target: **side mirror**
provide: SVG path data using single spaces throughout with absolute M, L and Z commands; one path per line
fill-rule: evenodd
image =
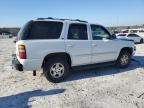
M 111 37 L 111 39 L 116 39 L 116 35 L 114 34 L 112 34 Z

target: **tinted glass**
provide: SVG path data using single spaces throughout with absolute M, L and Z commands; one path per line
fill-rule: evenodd
M 125 33 L 128 33 L 130 31 L 128 30 L 126 30 L 121 32 Z
M 68 39 L 77 40 L 87 40 L 88 39 L 87 30 L 87 25 L 83 24 L 71 24 L 69 27 L 68 35 Z
M 144 31 L 144 30 L 141 30 L 138 32 L 143 33 Z
M 131 30 L 130 33 L 137 33 L 139 31 L 137 30 Z
M 44 21 L 36 21 L 38 22 L 33 22 L 33 23 L 30 30 L 28 35 L 28 39 L 58 39 L 60 37 L 63 25 L 63 23 L 61 22 L 54 22 L 50 21 L 52 22 Z
M 33 21 L 30 21 L 28 22 L 22 27 L 18 33 L 18 37 L 17 40 L 24 40 L 28 37 L 28 33 Z
M 126 36 L 126 34 L 120 34 L 117 36 Z
M 134 34 L 129 34 L 128 37 L 140 37 L 138 35 Z
M 96 25 L 91 25 L 92 36 L 93 40 L 97 40 L 108 39 L 110 38 L 110 35 L 108 31 L 104 28 L 100 26 Z

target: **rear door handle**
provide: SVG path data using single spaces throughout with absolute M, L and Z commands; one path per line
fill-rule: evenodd
M 75 45 L 70 44 L 66 46 L 70 47 L 73 47 Z

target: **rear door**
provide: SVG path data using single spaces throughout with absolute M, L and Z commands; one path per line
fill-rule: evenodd
M 65 42 L 66 46 L 66 51 L 71 55 L 72 59 L 72 66 L 76 66 L 81 65 L 90 64 L 91 62 L 91 41 L 89 37 L 88 30 L 88 26 L 87 24 L 79 23 L 71 23 L 67 25 L 69 26 L 68 29 L 67 38 Z
M 32 22 L 22 29 L 19 35 L 19 40 L 23 40 L 22 41 L 26 47 L 27 60 L 28 59 L 36 59 L 43 60 L 46 55 L 53 53 L 65 52 L 65 44 L 63 39 L 60 38 L 62 38 L 65 24 L 63 22 L 57 21 L 34 21 Z

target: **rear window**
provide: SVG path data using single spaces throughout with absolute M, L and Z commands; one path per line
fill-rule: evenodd
M 58 39 L 60 37 L 63 25 L 63 23 L 61 22 L 52 22 L 42 21 L 38 21 L 33 23 L 29 32 L 28 39 Z
M 20 36 L 19 40 L 35 39 L 58 39 L 60 36 L 62 31 L 63 23 L 61 22 L 45 21 L 34 21 L 36 22 L 30 21 L 32 22 L 28 22 L 21 30 L 19 34 L 20 35 L 19 38 Z
M 18 37 L 17 40 L 26 40 L 26 39 L 28 35 L 28 33 L 33 21 L 30 21 L 28 22 L 22 27 L 18 33 Z

